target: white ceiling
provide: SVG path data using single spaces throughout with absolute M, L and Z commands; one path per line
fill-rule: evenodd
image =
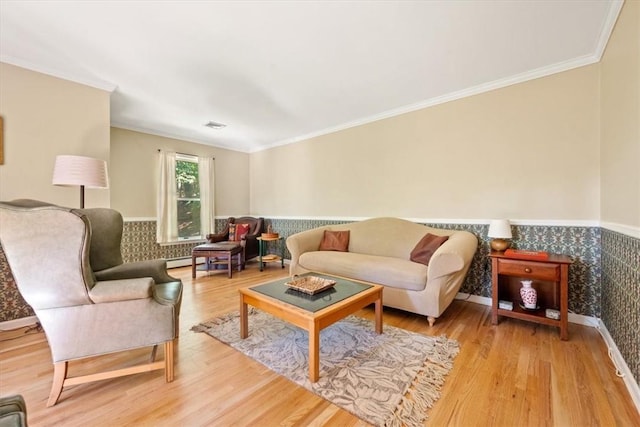
M 0 61 L 9 63 L 113 91 L 111 98 L 111 122 L 115 126 L 247 152 L 251 152 L 294 141 L 599 61 L 621 6 L 621 1 L 576 0 L 440 1 L 0 1 Z M 211 120 L 229 125 L 220 131 L 202 126 Z

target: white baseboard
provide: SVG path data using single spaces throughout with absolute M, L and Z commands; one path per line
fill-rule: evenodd
M 594 317 L 581 315 L 573 313 L 569 313 L 568 317 L 568 321 L 571 323 L 579 324 L 592 327 L 597 327 L 598 325 L 599 319 Z M 490 306 L 492 305 L 492 299 L 488 297 L 484 297 L 475 295 L 471 295 L 466 293 L 458 293 L 454 299 L 463 300 L 483 305 Z
M 0 322 L 0 331 L 6 331 L 20 328 L 28 326 L 34 325 L 39 322 L 36 316 L 27 316 L 29 317 L 20 318 L 2 322 Z
M 189 256 L 188 258 L 184 258 L 169 260 L 167 262 L 167 268 L 174 268 L 187 266 L 191 266 L 191 259 Z
M 568 322 L 596 328 L 600 333 L 609 351 L 609 355 L 617 370 L 624 382 L 638 411 L 640 412 L 640 388 L 627 364 L 614 341 L 603 322 L 598 318 L 590 316 L 586 316 L 573 313 L 569 313 L 568 318 Z M 463 293 L 458 293 L 455 299 L 459 300 L 463 300 L 487 306 L 491 306 L 493 302 L 491 298 Z
M 599 331 L 609 350 L 609 356 L 616 367 L 617 372 L 624 382 L 639 413 L 640 411 L 640 388 L 627 364 L 610 334 L 605 325 L 599 318 L 596 327 Z

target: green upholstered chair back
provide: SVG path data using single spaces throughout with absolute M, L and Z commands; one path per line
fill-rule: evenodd
M 118 211 L 107 208 L 90 208 L 77 210 L 88 218 L 92 232 L 92 236 L 90 248 L 90 262 L 92 269 L 96 272 L 123 264 L 123 260 L 121 252 L 121 244 L 123 232 L 123 220 L 122 216 Z

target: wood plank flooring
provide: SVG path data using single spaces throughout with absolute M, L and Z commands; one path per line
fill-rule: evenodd
M 258 363 L 203 333 L 190 332 L 193 325 L 221 314 L 237 310 L 239 305 L 238 288 L 286 276 L 289 270 L 270 265 L 261 273 L 255 263 L 249 263 L 245 271 L 233 273 L 233 279 L 227 279 L 226 272 L 199 272 L 196 279 L 191 279 L 190 266 L 171 270 L 171 274 L 184 280 L 184 291 L 179 340 L 176 347 L 175 382 L 164 383 L 164 374 L 159 371 L 65 388 L 57 406 L 45 408 L 53 373 L 48 345 L 43 333 L 23 334 L 19 331 L 0 333 L 0 395 L 21 393 L 27 401 L 29 426 L 367 426 L 361 420 L 270 371 Z M 569 324 L 570 341 L 560 341 L 557 329 L 504 318 L 497 327 L 490 324 L 490 307 L 456 300 L 431 328 L 424 317 L 385 307 L 384 323 L 428 335 L 445 335 L 460 342 L 461 350 L 441 391 L 442 396 L 430 411 L 427 426 L 639 426 L 640 417 L 621 379 L 617 377 L 599 333 L 593 328 Z M 71 375 L 90 372 L 97 367 L 123 367 L 146 360 L 150 350 L 142 349 L 70 363 Z M 357 314 L 373 320 L 372 307 Z

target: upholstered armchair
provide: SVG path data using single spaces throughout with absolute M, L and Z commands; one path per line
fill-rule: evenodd
M 152 277 L 155 283 L 159 284 L 178 281 L 167 273 L 167 264 L 165 259 L 157 259 L 134 262 L 124 263 L 121 251 L 121 244 L 123 232 L 123 217 L 117 210 L 106 208 L 90 208 L 77 210 L 88 218 L 92 233 L 90 249 L 90 264 L 97 280 L 110 280 L 145 277 Z
M 11 396 L 5 396 L 0 398 L 0 427 L 27 427 L 27 410 L 25 401 L 21 395 L 13 395 Z
M 257 237 L 260 237 L 262 232 L 264 232 L 264 218 L 244 217 L 237 217 L 239 218 L 230 217 L 227 222 L 224 229 L 219 233 L 207 235 L 207 240 L 211 243 L 213 243 L 230 240 L 230 230 L 234 225 L 245 224 L 249 225 L 249 231 L 243 236 L 236 236 L 233 240 L 241 242 L 244 246 L 244 259 L 247 260 L 258 256 L 259 247 Z
M 54 367 L 53 382 L 47 406 L 56 405 L 63 387 L 154 370 L 164 370 L 167 383 L 174 380 L 174 341 L 178 336 L 178 317 L 182 293 L 182 283 L 168 276 L 152 274 L 142 277 L 119 272 L 107 280 L 107 274 L 94 274 L 90 254 L 99 247 L 98 238 L 94 244 L 92 225 L 98 225 L 90 220 L 85 210 L 77 210 L 38 203 L 16 202 L 0 202 L 0 240 L 20 293 L 35 312 L 45 332 L 51 351 Z M 152 346 L 150 361 L 144 364 L 103 372 L 73 377 L 67 375 L 68 361 Z M 157 345 L 164 345 L 164 361 L 155 361 Z

